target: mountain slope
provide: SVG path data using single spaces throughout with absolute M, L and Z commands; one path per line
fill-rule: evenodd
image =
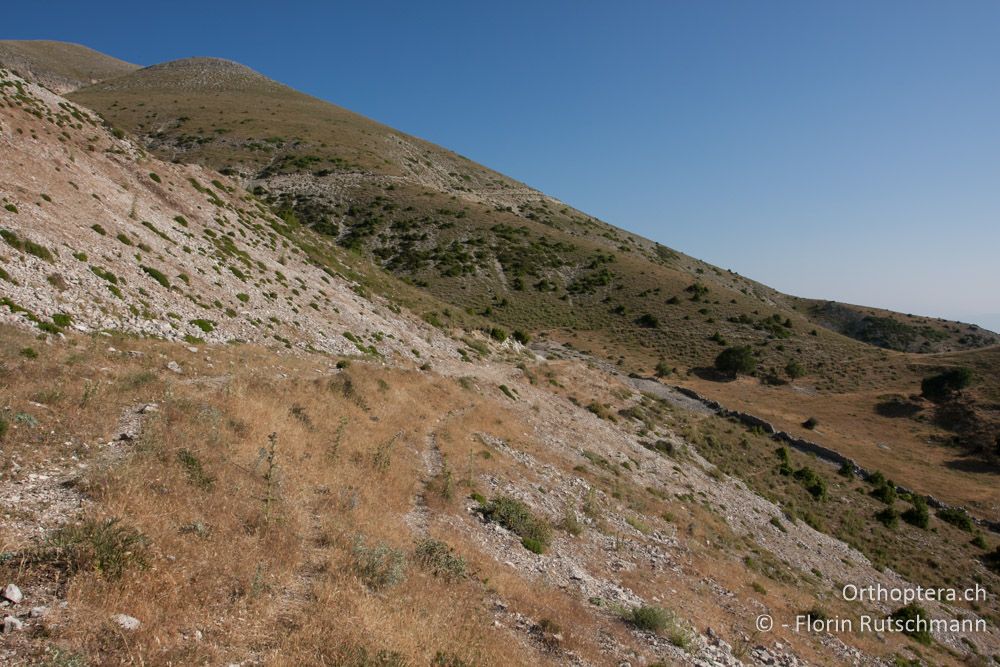
M 63 93 L 107 79 L 125 74 L 140 67 L 79 45 L 64 42 L 40 40 L 34 41 L 0 40 L 0 64 L 58 93 Z
M 127 139 L 114 136 L 92 113 L 71 104 L 47 90 L 6 73 L 0 84 L 0 143 L 7 165 L 0 175 L 4 209 L 0 209 L 0 232 L 6 242 L 2 258 L 5 318 L 12 322 L 27 318 L 48 329 L 119 330 L 171 339 L 267 342 L 341 352 L 372 346 L 373 353 L 413 356 L 413 350 L 428 352 L 428 326 L 414 321 L 408 334 L 385 340 L 380 332 L 399 327 L 386 302 L 376 306 L 358 294 L 361 286 L 344 281 L 350 270 L 320 238 L 285 224 L 259 202 L 217 174 L 198 167 L 170 164 L 151 158 Z
M 952 665 L 1000 652 L 997 626 L 940 632 L 927 647 L 901 634 L 758 632 L 753 621 L 763 612 L 790 624 L 806 609 L 825 616 L 888 615 L 899 604 L 843 601 L 844 585 L 1000 587 L 990 556 L 997 537 L 967 533 L 950 514 L 928 513 L 924 527 L 886 519 L 918 506 L 801 452 L 785 450 L 760 429 L 723 418 L 665 384 L 630 377 L 595 357 L 543 340 L 532 351 L 502 335 L 483 336 L 488 323 L 448 308 L 413 285 L 401 285 L 364 259 L 378 235 L 324 234 L 279 216 L 227 177 L 201 165 L 164 163 L 84 108 L 5 71 L 0 73 L 0 268 L 0 332 L 0 581 L 17 583 L 26 599 L 4 606 L 3 664 L 87 663 L 435 665 L 579 664 L 890 664 L 898 659 Z M 451 195 L 469 209 L 440 234 L 492 234 L 482 247 L 547 279 L 565 280 L 570 262 L 597 262 L 584 276 L 610 265 L 594 256 L 613 239 L 564 230 L 517 213 L 527 232 L 492 227 L 489 208 Z M 781 306 L 767 288 L 734 289 L 740 279 L 664 250 L 663 277 L 704 285 L 667 306 L 702 318 L 701 308 Z M 954 357 L 892 354 L 831 333 L 802 334 L 807 319 L 789 309 L 790 323 L 735 309 L 753 319 L 740 330 L 772 350 L 814 338 L 826 354 L 865 352 L 902 376 L 914 358 L 935 364 Z M 385 235 L 409 197 L 445 196 L 411 180 L 399 180 L 370 215 Z M 652 282 L 642 240 L 620 241 L 613 271 Z M 996 619 L 1000 611 L 992 597 L 981 604 L 923 605 L 936 618 Z M 494 291 L 502 268 L 441 276 L 441 285 Z M 658 327 L 638 326 L 652 341 L 685 335 L 680 314 Z M 600 296 L 598 283 L 574 292 L 561 318 Z M 236 66 L 212 62 L 233 88 L 255 79 Z M 724 384 L 747 395 L 774 387 L 742 379 Z M 563 303 L 561 295 L 534 289 L 538 307 Z M 614 356 L 643 354 L 609 340 Z M 722 304 L 722 290 L 744 300 Z
M 451 307 L 446 312 L 487 318 L 504 330 L 516 329 L 568 345 L 643 375 L 657 371 L 722 401 L 750 401 L 754 413 L 794 428 L 820 411 L 831 435 L 869 468 L 904 468 L 896 451 L 879 446 L 888 440 L 917 460 L 931 458 L 941 464 L 932 480 L 907 467 L 904 482 L 930 493 L 969 503 L 995 498 L 990 474 L 995 456 L 977 456 L 978 469 L 964 460 L 969 447 L 946 428 L 914 429 L 877 413 L 881 395 L 917 392 L 931 360 L 874 344 L 925 352 L 979 348 L 997 337 L 957 323 L 922 324 L 919 319 L 883 311 L 874 322 L 894 336 L 885 339 L 844 327 L 818 313 L 811 301 L 795 298 L 614 227 L 455 154 L 274 82 L 242 65 L 222 60 L 197 58 L 156 65 L 74 92 L 71 98 L 98 110 L 112 124 L 133 133 L 161 158 L 204 165 L 224 172 L 268 203 L 287 224 L 308 227 Z M 725 346 L 750 346 L 758 365 L 751 384 L 720 382 L 710 367 Z M 974 391 L 994 392 L 1000 374 L 977 373 Z M 960 364 L 959 357 L 933 356 L 938 369 Z M 976 510 L 993 517 L 1000 505 L 992 499 Z M 439 309 L 427 318 L 439 322 Z

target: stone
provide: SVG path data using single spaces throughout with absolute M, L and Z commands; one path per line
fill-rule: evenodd
M 183 373 L 181 366 L 175 361 L 171 360 L 166 364 L 166 368 L 171 371 L 175 373 L 179 374 Z
M 19 588 L 14 584 L 10 582 L 5 588 L 3 592 L 3 598 L 15 604 L 20 603 L 23 599 L 23 595 Z
M 31 609 L 29 615 L 32 618 L 41 618 L 47 615 L 49 611 L 48 607 L 42 606 L 36 606 Z
M 23 624 L 20 620 L 13 616 L 5 616 L 3 620 L 3 633 L 7 634 L 22 630 L 23 628 Z
M 120 627 L 125 630 L 132 631 L 136 630 L 140 627 L 141 623 L 139 620 L 134 617 L 124 614 L 117 614 L 113 617 L 113 621 Z

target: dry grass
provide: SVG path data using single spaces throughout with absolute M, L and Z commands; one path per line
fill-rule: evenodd
M 210 362 L 188 355 L 183 377 L 164 371 L 162 353 L 172 357 L 182 348 L 143 341 L 74 339 L 69 345 L 42 346 L 37 360 L 17 356 L 28 337 L 6 331 L 4 404 L 17 412 L 28 397 L 61 386 L 59 418 L 45 409 L 37 429 L 15 428 L 4 441 L 4 457 L 26 467 L 54 456 L 63 436 L 90 445 L 80 450 L 94 462 L 123 408 L 150 400 L 160 405 L 122 463 L 90 470 L 76 484 L 88 497 L 85 517 L 120 517 L 148 539 L 148 568 L 130 568 L 117 580 L 94 571 L 66 574 L 39 566 L 36 574 L 21 571 L 18 581 L 57 576 L 69 602 L 50 638 L 38 641 L 34 651 L 53 645 L 99 662 L 216 663 L 254 654 L 270 664 L 338 664 L 391 653 L 418 664 L 428 664 L 438 652 L 477 664 L 533 663 L 517 645 L 499 641 L 486 613 L 483 587 L 473 581 L 450 583 L 409 567 L 404 583 L 385 592 L 369 591 L 354 569 L 352 546 L 359 535 L 411 553 L 414 539 L 403 521 L 420 483 L 419 443 L 432 416 L 446 411 L 459 387 L 418 373 L 374 370 L 356 362 L 349 371 L 314 371 L 316 359 L 280 358 L 254 348 L 211 349 Z M 271 433 L 277 433 L 277 499 L 268 521 L 262 500 L 267 491 L 258 458 Z M 121 612 L 141 619 L 141 629 L 125 636 L 108 619 Z M 91 372 L 100 374 L 103 389 L 81 406 L 80 399 Z M 30 546 L 24 535 L 3 534 L 0 551 L 16 551 Z M 140 359 L 104 350 L 111 341 L 117 348 L 142 352 Z M 376 464 L 376 452 L 391 440 L 387 455 Z M 199 475 L 192 475 L 190 460 L 199 462 Z

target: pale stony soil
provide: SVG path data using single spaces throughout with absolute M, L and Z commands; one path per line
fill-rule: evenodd
M 412 349 L 424 356 L 455 354 L 450 342 L 417 320 L 389 312 L 388 305 L 360 297 L 346 278 L 311 264 L 291 237 L 291 231 L 260 204 L 219 174 L 195 167 L 163 163 L 147 156 L 126 138 L 115 138 L 92 113 L 79 109 L 50 92 L 2 71 L 4 84 L 0 120 L 0 194 L 3 204 L 16 207 L 17 213 L 0 207 L 0 227 L 48 248 L 54 257 L 49 261 L 6 245 L 0 246 L 0 264 L 9 278 L 0 281 L 0 293 L 44 322 L 57 313 L 69 315 L 76 331 L 114 330 L 178 340 L 190 335 L 211 342 L 243 341 L 312 348 L 333 353 L 357 353 L 357 346 L 343 335 L 347 331 L 382 355 L 415 358 Z M 20 322 L 30 315 L 0 308 L 2 321 Z M 160 271 L 170 283 L 167 288 L 143 271 L 144 265 Z M 191 320 L 205 320 L 213 330 L 206 332 Z M 94 269 L 111 274 L 113 282 L 96 274 Z
M 864 586 L 880 584 L 887 588 L 912 588 L 921 582 L 908 582 L 891 570 L 878 571 L 863 554 L 834 538 L 799 522 L 781 531 L 769 522 L 784 517 L 779 507 L 750 491 L 742 480 L 712 474 L 712 466 L 669 430 L 645 436 L 645 440 L 663 438 L 687 450 L 682 464 L 641 447 L 634 432 L 638 424 L 615 425 L 529 384 L 518 371 L 495 367 L 482 378 L 516 388 L 520 399 L 516 404 L 530 428 L 531 443 L 562 464 L 543 463 L 489 434 L 474 434 L 500 454 L 516 460 L 524 474 L 509 480 L 485 479 L 486 487 L 521 499 L 556 524 L 567 506 L 580 508 L 591 486 L 578 476 L 564 472 L 588 461 L 583 451 L 597 452 L 613 463 L 631 464 L 630 481 L 639 488 L 656 487 L 668 496 L 692 495 L 721 517 L 735 534 L 748 538 L 802 576 L 815 582 L 818 598 L 836 599 L 844 582 Z M 671 529 L 643 534 L 626 522 L 630 510 L 598 489 L 594 489 L 605 509 L 604 520 L 611 525 L 611 536 L 588 530 L 588 534 L 597 544 L 581 545 L 578 540 L 557 540 L 551 555 L 538 556 L 523 549 L 516 537 L 493 525 L 472 525 L 480 540 L 504 563 L 556 586 L 577 588 L 584 597 L 600 596 L 628 607 L 644 601 L 612 581 L 602 581 L 586 572 L 589 566 L 627 572 L 643 566 L 652 570 L 670 570 L 687 578 L 698 574 L 684 567 L 688 550 Z M 961 653 L 968 649 L 963 642 L 973 642 L 984 654 L 992 654 L 1000 644 L 1000 636 L 994 628 L 986 635 L 941 635 L 936 638 Z M 732 613 L 744 617 L 772 610 L 734 599 L 729 591 L 713 587 L 721 605 L 725 599 L 734 604 Z M 860 664 L 869 662 L 831 636 L 829 646 Z M 940 604 L 926 603 L 932 617 L 955 618 L 956 611 Z M 867 611 L 889 614 L 897 605 L 877 601 Z M 703 406 L 690 406 L 695 413 L 703 410 Z M 595 371 L 595 380 L 608 378 Z M 689 406 L 680 395 L 677 404 Z M 624 548 L 618 541 L 626 535 Z
M 126 138 L 116 138 L 92 113 L 72 106 L 54 94 L 0 71 L 3 82 L 0 112 L 0 197 L 18 211 L 0 210 L 0 226 L 20 239 L 0 246 L 2 319 L 26 328 L 42 323 L 92 333 L 107 329 L 180 341 L 196 337 L 217 345 L 243 340 L 306 353 L 366 354 L 342 334 L 349 331 L 391 365 L 431 359 L 435 373 L 461 379 L 516 417 L 521 432 L 498 434 L 482 424 L 463 432 L 511 472 L 479 475 L 475 482 L 487 494 L 513 495 L 555 526 L 572 507 L 585 529 L 577 536 L 557 530 L 547 553 L 533 554 L 508 530 L 483 520 L 471 498 L 460 502 L 456 511 L 437 511 L 429 505 L 426 490 L 445 470 L 443 430 L 466 419 L 467 407 L 458 404 L 440 418 L 419 449 L 425 488 L 415 495 L 406 523 L 417 537 L 436 531 L 461 537 L 527 583 L 565 591 L 589 607 L 600 629 L 603 664 L 675 664 L 720 665 L 879 664 L 901 644 L 883 643 L 875 656 L 831 636 L 759 635 L 748 630 L 757 614 L 781 611 L 735 587 L 750 545 L 771 557 L 823 599 L 834 598 L 840 584 L 908 586 L 896 573 L 876 570 L 860 552 L 799 522 L 780 532 L 770 522 L 783 512 L 738 480 L 720 474 L 680 437 L 665 426 L 639 437 L 639 422 L 603 419 L 544 386 L 532 384 L 518 363 L 533 365 L 543 361 L 517 344 L 494 345 L 492 361 L 461 362 L 454 341 L 411 316 L 357 294 L 348 279 L 309 263 L 289 231 L 269 211 L 219 175 L 200 168 L 163 163 L 149 158 Z M 5 484 L 0 494 L 3 528 L 27 535 L 43 533 L 77 516 L 83 498 L 62 483 L 78 473 L 80 447 L 100 449 L 96 460 L 112 466 L 152 410 L 138 405 L 126 412 L 107 441 L 65 444 L 65 455 L 17 474 L 17 484 Z M 595 456 L 608 461 L 623 488 L 649 490 L 692 512 L 688 526 L 642 513 L 587 479 L 578 466 L 594 467 Z M 556 662 L 581 665 L 589 662 L 547 634 L 540 621 L 496 595 L 494 622 Z M 681 648 L 662 636 L 629 628 L 623 634 L 620 612 L 644 603 L 674 610 L 688 645 Z M 618 391 L 626 407 L 640 400 L 635 387 L 585 358 L 566 361 L 580 390 Z M 986 655 L 1000 651 L 1000 636 L 993 628 L 986 635 L 937 637 L 959 655 L 968 654 L 965 638 Z M 163 361 L 179 381 L 225 386 L 227 375 L 192 376 L 180 357 Z M 670 441 L 677 453 L 668 457 L 641 446 L 640 439 Z M 677 409 L 698 411 L 698 404 L 657 391 Z M 697 518 L 710 517 L 720 525 L 718 536 L 696 527 Z M 50 259 L 25 251 L 24 239 L 42 245 L 53 254 Z M 287 591 L 290 609 L 299 603 L 309 581 Z M 166 288 L 141 269 L 154 266 L 170 281 Z M 31 594 L 49 607 L 60 604 L 51 591 Z M 331 359 L 317 355 L 316 367 L 333 374 Z M 950 617 L 954 612 L 927 604 L 933 616 Z M 211 320 L 213 330 L 206 332 L 191 321 Z M 17 610 L 18 619 L 35 624 L 28 610 Z M 57 313 L 71 316 L 68 326 L 52 320 Z M 513 400 L 503 395 L 501 384 L 515 392 Z M 13 663 L 17 654 L 0 655 Z

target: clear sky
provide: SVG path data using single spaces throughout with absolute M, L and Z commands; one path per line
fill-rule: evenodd
M 200 54 L 236 59 L 282 82 L 444 146 L 530 184 L 602 219 L 788 292 L 971 321 L 1000 331 L 1000 1 L 853 1 L 530 1 L 186 2 L 46 2 L 8 3 L 0 37 L 72 40 L 141 65 Z

